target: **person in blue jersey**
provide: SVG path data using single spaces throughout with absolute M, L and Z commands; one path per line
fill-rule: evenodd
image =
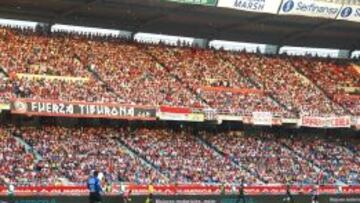
M 103 192 L 100 181 L 98 177 L 98 171 L 94 171 L 93 174 L 94 175 L 90 177 L 87 183 L 87 186 L 90 192 L 90 196 L 89 197 L 90 203 L 101 203 L 102 199 L 101 194 Z

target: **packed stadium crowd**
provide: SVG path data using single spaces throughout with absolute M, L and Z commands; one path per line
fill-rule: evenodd
M 41 156 L 42 170 L 47 169 L 53 172 L 52 176 L 66 178 L 69 182 L 76 183 L 84 183 L 94 169 L 103 173 L 105 180 L 112 182 L 117 181 L 140 183 L 148 184 L 149 183 L 161 183 L 165 180 L 158 172 L 145 164 L 138 158 L 133 156 L 120 147 L 114 137 L 118 136 L 117 132 L 113 129 L 101 128 L 90 128 L 70 129 L 59 127 L 45 127 L 40 129 L 32 128 L 23 128 L 19 129 L 18 136 L 22 138 Z
M 315 116 L 334 115 L 340 115 L 345 114 L 344 109 L 342 108 L 331 100 L 318 88 L 306 78 L 298 72 L 296 70 L 294 66 L 297 62 L 294 58 L 275 56 L 267 56 L 255 54 L 251 54 L 243 53 L 239 54 L 235 53 L 225 53 L 221 55 L 232 63 L 248 78 L 259 84 L 265 91 L 267 91 L 277 99 L 280 103 L 285 105 L 288 109 L 301 115 L 311 115 Z
M 348 184 L 360 184 L 360 165 L 359 146 L 355 141 L 353 144 L 333 136 L 334 137 L 328 137 L 326 141 L 323 138 L 315 136 L 310 137 L 298 136 L 294 136 L 289 139 L 282 139 L 282 143 L 291 148 L 295 152 L 299 155 L 302 155 L 305 159 L 309 160 L 322 171 L 322 174 L 330 174 L 334 178 Z
M 72 101 L 100 102 L 114 102 L 118 101 L 115 95 L 111 92 L 107 91 L 106 85 L 100 84 L 96 80 L 83 81 L 79 80 L 75 81 L 55 80 L 43 78 L 39 79 L 31 79 L 24 77 L 17 80 L 12 84 L 12 95 L 17 98 L 45 99 L 49 100 Z
M 288 112 L 282 109 L 278 104 L 269 97 L 265 95 L 259 90 L 245 77 L 241 77 L 229 63 L 216 56 L 215 51 L 187 48 L 178 48 L 158 46 L 148 46 L 147 51 L 156 58 L 166 67 L 170 74 L 175 75 L 185 86 L 189 88 L 205 101 L 212 109 L 219 109 L 219 112 L 236 113 L 241 115 L 245 115 L 255 111 L 268 111 L 279 114 L 285 114 Z M 211 91 L 206 90 L 210 87 L 220 87 L 220 89 L 215 89 Z
M 325 116 L 354 114 L 359 115 L 359 100 L 358 94 L 350 95 L 337 88 L 343 86 L 358 89 L 359 83 L 358 72 L 352 70 L 350 62 L 338 63 L 317 59 L 297 58 L 285 56 L 269 56 L 257 54 L 229 52 L 186 47 L 173 47 L 162 45 L 150 45 L 126 41 L 119 38 L 103 36 L 86 36 L 73 33 L 56 33 L 46 34 L 26 29 L 20 29 L 0 28 L 0 68 L 6 73 L 8 77 L 0 77 L 0 102 L 8 102 L 11 97 L 76 101 L 94 101 L 156 106 L 163 105 L 212 108 L 222 112 L 243 115 L 250 114 L 255 111 L 265 111 L 286 117 L 296 117 L 301 115 Z M 28 75 L 37 73 L 37 77 Z
M 209 131 L 196 132 L 187 128 L 146 128 L 142 127 L 131 129 L 127 127 L 121 128 L 88 127 L 68 128 L 55 126 L 27 127 L 1 126 L 0 145 L 2 149 L 0 153 L 0 182 L 5 183 L 11 183 L 15 185 L 45 185 L 68 184 L 83 184 L 89 176 L 93 170 L 99 170 L 107 182 L 128 182 L 141 184 L 192 183 L 219 184 L 223 183 L 238 184 L 242 182 L 250 185 L 277 184 L 295 184 L 299 185 L 316 184 L 334 184 L 340 182 L 346 184 L 360 184 L 360 172 L 359 145 L 358 141 L 350 143 L 341 138 L 334 139 L 318 136 L 315 142 L 312 134 L 295 135 L 265 132 L 255 133 L 244 131 L 227 131 L 223 132 Z
M 49 36 L 25 29 L 21 30 L 13 29 L 6 29 L 2 28 L 0 31 L 0 53 L 1 57 L 0 66 L 8 75 L 7 81 L 2 89 L 6 90 L 7 95 L 1 97 L 3 101 L 7 101 L 13 97 L 22 98 L 45 99 L 72 101 L 95 101 L 108 102 L 117 101 L 116 96 L 107 90 L 107 86 L 93 77 L 87 69 L 85 65 L 81 60 L 82 52 L 77 51 L 85 39 L 78 37 L 71 37 L 66 35 L 56 34 Z M 21 78 L 16 74 L 25 74 Z M 29 74 L 35 74 L 39 77 L 34 77 Z M 52 78 L 53 75 L 58 78 Z
M 190 133 L 183 130 L 176 131 L 164 129 L 157 130 L 145 129 L 140 129 L 131 134 L 125 134 L 121 139 L 137 152 L 155 165 L 160 171 L 168 176 L 171 182 L 188 183 L 220 183 L 225 182 L 240 183 L 242 177 L 246 176 L 246 172 L 242 170 L 228 159 L 225 159 L 216 153 L 210 148 L 198 142 Z M 254 182 L 257 180 L 249 178 L 248 182 Z
M 344 61 L 336 61 L 332 59 L 315 60 L 310 58 L 305 58 L 301 59 L 298 59 L 298 63 L 296 64 L 296 68 L 302 72 L 306 76 L 322 89 L 331 98 L 338 104 L 343 106 L 352 113 L 356 115 L 360 115 L 360 97 L 356 94 L 360 86 L 360 79 L 359 74 L 355 68 L 351 65 Z
M 9 102 L 9 100 L 12 96 L 12 84 L 8 79 L 4 77 L 0 77 L 0 103 L 5 103 Z
M 148 105 L 161 105 L 188 106 L 193 107 L 200 104 L 192 93 L 188 90 L 178 81 L 166 72 L 166 70 L 151 57 L 142 50 L 144 45 L 127 43 L 110 43 L 107 41 L 94 41 L 91 45 L 91 51 L 87 51 L 91 57 L 86 60 L 88 60 L 92 69 L 97 72 L 102 79 L 113 88 L 117 95 L 121 98 L 121 102 L 129 104 Z
M 280 182 L 285 183 L 289 182 L 297 184 L 316 184 L 318 174 L 314 168 L 305 160 L 294 155 L 291 151 L 280 144 L 279 140 L 272 134 L 267 134 L 265 133 L 258 136 L 245 135 L 243 132 L 236 132 L 212 134 L 203 131 L 202 137 L 217 148 L 223 152 L 226 157 L 228 157 L 238 163 L 247 166 L 250 171 L 263 179 L 267 184 L 275 184 Z
M 1 149 L 0 156 L 0 172 L 1 170 L 0 179 L 0 183 L 6 184 L 7 183 L 26 185 L 27 184 L 40 184 L 45 181 L 48 182 L 48 181 L 53 182 L 49 179 L 54 179 L 54 176 L 50 176 L 52 172 L 48 170 L 39 171 L 36 163 L 34 154 L 29 151 L 25 149 L 25 146 L 18 142 L 12 134 L 10 128 L 0 128 L 0 145 Z M 27 181 L 30 180 L 30 182 Z
M 276 55 L 272 56 L 239 52 L 230 52 L 192 47 L 173 47 L 160 44 L 156 45 L 142 44 L 106 36 L 86 36 L 73 33 L 43 33 L 28 29 L 0 28 L 0 104 L 7 103 L 13 98 L 22 98 L 70 101 L 103 102 L 157 106 L 162 105 L 211 109 L 223 113 L 247 116 L 256 111 L 269 112 L 282 117 L 293 118 L 305 115 L 317 116 L 360 115 L 360 74 L 350 61 Z M 360 184 L 360 146 L 357 140 L 351 143 L 342 138 L 320 137 L 263 132 L 254 134 L 246 131 L 201 131 L 185 128 L 176 129 L 168 128 L 115 128 L 93 127 L 68 128 L 56 126 L 28 127 L 0 126 L 0 184 L 29 185 L 83 184 L 93 170 L 99 170 L 107 181 L 114 181 L 149 184 L 176 183 L 237 183 L 244 182 L 248 184 L 334 184 L 339 182 L 346 184 Z

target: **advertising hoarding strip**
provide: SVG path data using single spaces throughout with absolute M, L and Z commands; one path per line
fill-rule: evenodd
M 283 0 L 283 2 L 279 10 L 279 14 L 282 15 L 297 15 L 313 17 L 319 17 L 323 18 L 336 19 L 336 18 L 340 12 L 342 7 L 342 4 L 340 4 L 325 2 L 309 0 Z
M 220 194 L 221 190 L 221 185 L 187 184 L 182 184 L 176 185 L 166 184 L 164 185 L 154 185 L 154 194 L 166 194 L 170 195 L 177 194 Z M 84 195 L 88 195 L 88 188 L 84 185 L 79 186 L 21 186 L 15 188 L 15 195 L 27 194 L 29 195 L 44 194 L 65 194 L 69 195 L 73 194 Z M 273 195 L 286 193 L 287 186 L 283 185 L 255 185 L 251 186 L 245 186 L 244 190 L 247 195 L 255 195 L 268 194 Z M 325 185 L 321 185 L 318 189 L 319 194 L 337 194 L 340 188 L 343 194 L 360 194 L 360 185 L 347 186 Z M 126 184 L 125 187 L 128 190 L 132 190 L 133 194 L 147 194 L 149 191 L 149 185 Z M 291 192 L 294 193 L 311 194 L 313 191 L 313 185 L 297 186 L 295 185 L 291 187 Z M 121 191 L 121 185 L 114 184 L 112 188 L 113 189 L 109 194 L 119 194 Z M 0 194 L 6 194 L 8 189 L 4 186 L 0 186 Z M 226 193 L 231 193 L 233 188 L 228 184 L 225 188 Z
M 271 195 L 247 195 L 243 198 L 241 198 L 237 195 L 233 194 L 220 195 L 220 194 L 211 195 L 203 194 L 198 195 L 192 194 L 190 195 L 153 195 L 152 202 L 161 203 L 231 203 L 242 202 L 253 203 L 258 202 L 275 203 L 284 202 L 287 196 L 285 194 Z M 47 195 L 40 196 L 14 196 L 16 197 L 8 196 L 0 196 L 0 201 L 7 203 L 89 203 L 88 196 L 84 195 L 79 196 Z M 319 202 L 333 203 L 340 202 L 342 203 L 347 202 L 359 202 L 360 198 L 359 194 L 345 195 L 340 194 L 336 195 L 323 195 L 319 196 Z M 103 202 L 110 203 L 126 203 L 122 194 L 118 194 L 110 195 L 106 194 L 103 198 Z M 292 195 L 294 202 L 299 202 L 304 203 L 311 202 L 311 195 L 297 194 Z M 131 195 L 131 202 L 137 203 L 148 202 L 148 194 L 141 195 Z
M 299 15 L 313 17 L 318 17 L 350 21 L 356 22 L 360 22 L 360 6 L 344 4 L 325 2 L 309 0 L 241 0 L 162 0 L 162 2 L 173 2 L 186 4 L 190 4 L 210 6 L 216 6 L 224 8 L 228 8 L 233 9 L 250 12 L 265 13 L 285 15 Z
M 360 22 L 360 6 L 350 5 L 343 5 L 343 6 L 338 16 L 337 17 L 338 20 L 344 20 L 356 22 Z
M 218 7 L 230 8 L 233 9 L 250 12 L 266 13 L 277 14 L 279 8 L 281 4 L 281 0 L 260 0 L 262 1 L 256 0 L 219 0 L 218 3 Z

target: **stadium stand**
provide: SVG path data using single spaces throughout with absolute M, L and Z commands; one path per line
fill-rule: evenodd
M 344 140 L 339 139 L 333 136 L 325 139 L 321 137 L 311 137 L 295 136 L 290 139 L 281 140 L 284 144 L 296 152 L 297 154 L 301 154 L 306 160 L 308 160 L 320 168 L 321 171 L 330 175 L 340 181 L 347 184 L 359 184 L 359 159 L 358 152 L 353 150 L 358 148 L 355 142 L 355 146 L 351 143 Z
M 243 115 L 250 114 L 254 111 L 269 111 L 280 114 L 287 113 L 278 104 L 265 95 L 245 78 L 240 76 L 231 65 L 216 56 L 215 51 L 186 48 L 175 48 L 167 47 L 153 46 L 151 47 L 147 47 L 148 51 L 154 56 L 168 69 L 169 73 L 176 76 L 186 87 L 190 88 L 192 92 L 195 92 L 211 107 L 220 111 L 218 112 L 236 113 Z M 211 91 L 207 87 L 218 87 Z
M 314 59 L 300 59 L 296 64 L 296 68 L 307 77 L 311 80 L 331 98 L 336 102 L 347 109 L 354 115 L 359 115 L 359 106 L 360 108 L 359 97 L 356 95 L 359 91 L 360 84 L 360 80 L 359 73 L 355 69 L 353 65 L 345 61 L 337 61 L 329 59 L 328 60 Z
M 357 115 L 359 106 L 357 96 L 346 96 L 338 90 L 334 92 L 333 88 L 343 86 L 355 89 L 359 87 L 359 81 L 355 72 L 351 70 L 350 64 L 344 62 L 343 66 L 348 68 L 337 67 L 335 62 L 329 64 L 313 61 L 312 65 L 306 63 L 312 61 L 304 58 L 294 58 L 279 56 L 269 56 L 254 54 L 217 51 L 194 48 L 181 48 L 140 44 L 125 42 L 121 39 L 103 36 L 80 36 L 76 34 L 68 34 L 56 33 L 49 36 L 29 30 L 23 30 L 2 28 L 1 65 L 9 77 L 3 79 L 1 98 L 5 101 L 9 100 L 9 96 L 20 98 L 27 98 L 60 100 L 64 101 L 115 102 L 126 104 L 147 105 L 155 106 L 162 105 L 183 106 L 196 108 L 209 107 L 216 109 L 220 112 L 242 115 L 248 115 L 255 111 L 266 111 L 285 117 L 296 117 L 300 115 L 322 116 L 335 115 L 346 115 L 349 111 Z M 329 66 L 334 71 L 339 71 L 333 77 L 331 81 L 321 81 L 327 79 L 326 74 L 331 73 L 323 69 Z M 324 72 L 324 76 L 315 82 L 312 72 Z M 316 70 L 304 67 L 315 66 Z M 341 79 L 347 82 L 335 82 Z M 340 71 L 347 71 L 346 76 Z
M 170 128 L 109 128 L 97 127 L 67 128 L 54 126 L 32 127 L 11 127 L 1 126 L 1 145 L 4 150 L 1 151 L 1 168 L 2 174 L 0 179 L 4 182 L 20 185 L 83 184 L 92 170 L 98 170 L 104 172 L 104 178 L 111 182 L 126 182 L 143 184 L 186 183 L 205 183 L 209 184 L 224 183 L 238 184 L 243 181 L 251 185 L 276 184 L 294 184 L 299 185 L 320 184 L 333 184 L 339 181 L 346 184 L 356 185 L 360 183 L 359 141 L 350 142 L 347 138 L 319 137 L 314 141 L 314 135 L 310 134 L 297 135 L 263 131 L 259 132 L 243 131 L 195 131 L 185 128 L 174 129 Z M 26 150 L 18 139 L 22 140 L 32 148 Z
M 360 4 L 360 0 L 200 0 L 69 0 L 1 0 L 0 5 L 0 203 L 80 203 L 89 202 L 89 195 L 101 198 L 103 203 L 154 202 L 238 202 L 278 202 L 360 202 Z M 96 173 L 103 191 L 98 192 Z
M 72 183 L 83 184 L 87 179 L 92 170 L 97 170 L 102 172 L 107 180 L 112 182 L 117 181 L 130 182 L 146 184 L 151 183 L 164 183 L 164 178 L 158 172 L 142 162 L 142 160 L 127 153 L 125 149 L 120 146 L 114 138 L 118 136 L 116 129 L 94 128 L 69 129 L 58 127 L 45 127 L 40 129 L 32 128 L 24 128 L 18 129 L 20 137 L 42 156 L 42 166 L 41 171 L 48 169 L 53 172 L 52 177 L 65 178 Z
M 2 149 L 0 155 L 1 159 L 1 182 L 6 183 L 13 183 L 22 185 L 28 180 L 28 185 L 33 184 L 38 184 L 44 181 L 47 181 L 44 183 L 50 183 L 48 179 L 45 178 L 49 175 L 50 171 L 45 169 L 42 171 L 37 171 L 34 155 L 30 152 L 26 151 L 24 146 L 17 142 L 10 132 L 12 130 L 5 127 L 0 130 L 1 137 L 0 138 L 1 140 L 0 145 Z M 54 176 L 50 178 L 55 178 Z
M 338 105 L 331 100 L 312 83 L 307 78 L 303 77 L 296 71 L 291 58 L 287 57 L 273 56 L 266 56 L 254 54 L 249 54 L 245 53 L 241 54 L 226 53 L 222 56 L 224 57 L 239 68 L 245 76 L 251 79 L 261 86 L 265 90 L 270 92 L 278 101 L 286 106 L 290 110 L 301 115 L 324 115 L 345 114 L 344 110 Z
M 141 157 L 145 157 L 157 167 L 160 171 L 168 176 L 171 182 L 186 183 L 221 183 L 225 182 L 240 183 L 242 177 L 247 176 L 245 171 L 242 170 L 228 159 L 216 154 L 212 149 L 204 145 L 195 139 L 190 133 L 185 130 L 175 131 L 163 129 L 157 130 L 145 129 L 141 129 L 129 134 L 123 134 L 126 135 L 120 138 L 130 147 L 134 149 Z M 255 183 L 256 179 L 249 176 L 249 182 Z
M 272 133 L 264 133 L 258 136 L 245 135 L 245 132 L 233 132 L 214 134 L 203 132 L 202 137 L 224 153 L 224 155 L 230 158 L 236 162 L 246 166 L 250 171 L 263 179 L 266 183 L 271 184 L 286 183 L 290 182 L 296 184 L 313 184 L 316 182 L 318 173 L 316 171 L 306 160 L 296 156 L 288 149 L 281 144 L 281 139 L 277 138 Z
M 50 37 L 36 32 L 30 29 L 10 29 L 2 28 L 1 33 L 2 40 L 0 41 L 1 65 L 9 76 L 8 80 L 12 81 L 12 97 L 29 98 L 35 98 L 72 101 L 98 101 L 107 102 L 116 101 L 116 97 L 112 93 L 107 91 L 106 86 L 92 76 L 81 61 L 81 56 L 77 55 L 84 52 L 75 52 L 82 45 L 81 38 L 66 36 L 59 34 Z M 24 74 L 19 78 L 17 74 Z M 34 73 L 39 77 L 32 77 Z M 79 76 L 81 79 L 87 78 L 87 80 L 78 79 Z M 49 77 L 56 76 L 56 78 Z
M 46 34 L 27 29 L 14 29 L 2 27 L 0 31 L 0 64 L 3 74 L 0 78 L 0 103 L 7 103 L 13 98 L 47 99 L 61 101 L 110 102 L 158 107 L 162 105 L 181 107 L 216 109 L 220 113 L 242 116 L 248 116 L 257 111 L 270 112 L 277 116 L 287 118 L 298 118 L 305 115 L 312 116 L 359 115 L 359 76 L 351 61 L 328 59 L 314 59 L 281 55 L 264 55 L 256 53 L 230 52 L 192 47 L 177 47 L 136 43 L 108 36 L 85 36 L 74 33 L 58 33 Z M 142 184 L 189 183 L 219 184 L 224 183 L 239 184 L 244 181 L 253 185 L 276 184 L 356 184 L 360 183 L 360 164 L 358 139 L 352 145 L 343 138 L 316 138 L 311 134 L 303 136 L 271 132 L 251 133 L 244 131 L 227 131 L 223 132 L 197 131 L 192 129 L 148 128 L 116 128 L 94 127 L 68 128 L 55 126 L 27 127 L 1 126 L 0 131 L 0 159 L 1 167 L 0 184 L 29 185 L 83 184 L 93 169 L 104 173 L 104 177 L 110 182 L 126 182 Z

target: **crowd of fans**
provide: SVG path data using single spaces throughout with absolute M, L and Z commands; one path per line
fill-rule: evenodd
M 105 180 L 112 182 L 117 181 L 129 182 L 146 184 L 153 183 L 164 183 L 165 180 L 157 171 L 146 165 L 138 158 L 130 155 L 124 148 L 120 147 L 115 138 L 119 135 L 114 129 L 104 128 L 83 128 L 77 129 L 73 128 L 53 127 L 45 127 L 41 128 L 22 128 L 16 133 L 21 137 L 41 155 L 42 170 L 49 170 L 53 171 L 55 177 L 63 177 L 72 183 L 84 183 L 87 179 L 93 170 L 101 171 L 104 175 Z
M 125 134 L 121 139 L 142 156 L 151 162 L 163 173 L 168 177 L 171 182 L 188 183 L 221 183 L 225 182 L 240 183 L 243 177 L 249 177 L 249 182 L 256 182 L 255 178 L 246 174 L 248 173 L 232 163 L 231 160 L 227 159 L 217 154 L 210 148 L 201 143 L 186 130 L 175 131 L 166 129 L 157 129 L 153 130 L 149 129 L 140 129 L 130 134 Z
M 53 100 L 70 101 L 76 101 L 99 102 L 117 102 L 118 100 L 116 96 L 112 92 L 107 90 L 107 86 L 98 82 L 94 80 L 85 81 L 79 80 L 69 81 L 58 79 L 47 79 L 43 78 L 35 79 L 31 79 L 24 77 L 17 80 L 12 83 L 12 95 L 17 98 L 45 99 Z
M 284 143 L 292 149 L 298 154 L 302 156 L 306 159 L 310 161 L 318 167 L 325 175 L 325 173 L 329 174 L 333 177 L 347 184 L 360 184 L 360 158 L 359 154 L 360 146 L 356 141 L 352 144 L 342 139 L 335 137 L 327 137 L 326 139 L 319 136 L 314 136 L 310 137 L 306 136 L 292 136 L 291 139 L 284 139 L 280 141 Z
M 12 85 L 10 81 L 7 78 L 0 75 L 0 103 L 8 103 L 10 98 L 12 97 Z
M 159 46 L 149 46 L 145 49 L 160 62 L 164 65 L 170 74 L 175 76 L 187 87 L 205 100 L 209 107 L 216 109 L 220 112 L 234 113 L 244 115 L 256 111 L 264 111 L 276 113 L 282 115 L 289 113 L 281 107 L 274 101 L 265 95 L 254 85 L 246 78 L 241 76 L 233 66 L 227 62 L 216 56 L 216 52 L 212 50 L 206 50 L 190 48 L 179 48 Z M 213 91 L 207 91 L 205 87 L 219 87 L 224 89 Z M 236 89 L 245 92 L 249 89 L 248 93 L 233 93 Z
M 360 94 L 358 94 L 356 90 L 360 88 L 360 78 L 359 73 L 355 70 L 353 65 L 348 63 L 347 61 L 337 61 L 330 59 L 315 59 L 304 58 L 296 60 L 296 66 L 304 75 L 310 79 L 317 85 L 321 88 L 335 101 L 346 108 L 352 113 L 356 115 L 360 115 Z M 349 88 L 349 92 L 345 91 Z M 351 90 L 352 87 L 354 90 Z
M 315 136 L 311 134 L 288 134 L 280 133 L 241 131 L 202 131 L 198 132 L 188 128 L 124 128 L 83 127 L 71 128 L 54 126 L 32 127 L 10 127 L 2 126 L 0 130 L 0 182 L 17 185 L 45 185 L 68 184 L 84 184 L 93 170 L 99 170 L 107 182 L 127 182 L 141 184 L 193 183 L 219 184 L 224 183 L 238 184 L 243 183 L 256 185 L 271 184 L 294 184 L 298 185 L 317 184 L 360 184 L 360 160 L 359 155 L 360 145 L 358 140 L 348 141 L 342 138 Z
M 121 102 L 129 104 L 148 105 L 168 105 L 197 107 L 201 106 L 201 102 L 198 101 L 194 94 L 187 89 L 175 78 L 168 74 L 167 71 L 150 56 L 143 51 L 143 45 L 139 44 L 125 43 L 114 41 L 115 42 L 99 40 L 97 41 L 92 41 L 88 49 L 83 51 L 88 53 L 89 57 L 86 59 L 93 70 L 98 73 L 101 78 L 114 89 L 117 94 L 121 99 Z
M 218 149 L 223 152 L 225 156 L 246 167 L 254 174 L 258 177 L 261 177 L 265 183 L 272 184 L 282 183 L 297 184 L 316 184 L 318 174 L 315 170 L 306 160 L 296 156 L 288 149 L 281 145 L 278 138 L 277 138 L 272 134 L 263 134 L 255 136 L 253 135 L 248 135 L 240 131 L 234 131 L 232 132 L 211 134 L 211 133 L 204 132 L 200 133 L 201 137 L 213 145 Z
M 288 117 L 296 117 L 300 115 L 327 116 L 349 114 L 344 108 L 357 115 L 359 111 L 359 96 L 349 96 L 339 90 L 339 86 L 359 88 L 359 75 L 346 65 L 340 65 L 332 61 L 311 60 L 306 58 L 298 58 L 218 51 L 206 49 L 179 47 L 172 47 L 161 45 L 149 45 L 126 41 L 119 38 L 100 36 L 84 36 L 73 33 L 42 33 L 31 30 L 21 29 L 0 28 L 0 70 L 6 74 L 0 77 L 0 102 L 8 102 L 11 97 L 26 98 L 64 100 L 68 101 L 113 102 L 129 104 L 157 106 L 161 105 L 182 106 L 200 108 L 212 108 L 222 112 L 244 115 L 250 114 L 255 111 L 272 112 L 277 115 Z M 35 73 L 37 77 L 28 76 Z M 56 76 L 55 80 L 49 76 Z
M 83 42 L 87 40 L 83 37 L 69 36 L 65 34 L 55 34 L 49 36 L 25 29 L 21 30 L 2 28 L 0 30 L 0 67 L 8 76 L 6 83 L 0 89 L 6 91 L 1 97 L 4 102 L 13 97 L 40 99 L 49 99 L 71 101 L 86 101 L 113 102 L 117 101 L 117 97 L 109 91 L 107 86 L 95 78 L 87 69 L 86 64 L 82 60 L 84 52 L 78 51 Z M 33 77 L 25 74 L 32 74 L 38 75 L 38 77 Z M 26 75 L 18 78 L 17 74 L 24 74 Z M 57 76 L 58 78 L 51 78 L 51 76 Z
M 272 95 L 281 103 L 285 105 L 288 109 L 301 115 L 326 116 L 347 114 L 342 108 L 331 100 L 319 89 L 307 79 L 297 72 L 294 66 L 298 66 L 293 64 L 292 58 L 279 56 L 268 56 L 255 54 L 241 53 L 240 54 L 228 52 L 229 53 L 222 52 L 221 56 L 235 65 L 243 74 L 246 77 L 260 85 L 262 89 L 268 92 Z
M 82 41 L 86 40 L 81 38 L 71 37 L 65 34 L 53 34 L 51 37 L 43 33 L 36 32 L 31 29 L 22 29 L 0 28 L 0 66 L 6 69 L 7 73 L 24 73 L 46 75 L 50 75 L 76 77 L 86 77 L 91 75 L 85 68 L 81 60 L 82 54 L 78 49 Z
M 39 171 L 37 167 L 37 163 L 33 153 L 25 149 L 25 146 L 16 141 L 15 137 L 13 137 L 10 128 L 0 128 L 0 149 L 1 147 L 0 156 L 0 182 L 13 184 L 20 185 L 51 184 L 55 182 L 55 178 L 50 170 L 45 170 Z

